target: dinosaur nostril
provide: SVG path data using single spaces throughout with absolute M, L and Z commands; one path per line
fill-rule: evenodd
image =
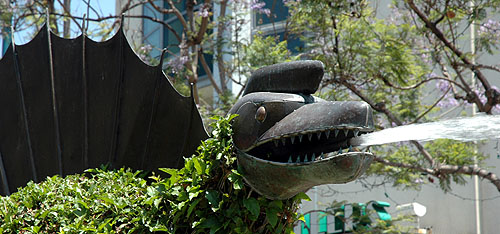
M 266 118 L 267 114 L 266 110 L 264 106 L 262 106 L 258 108 L 255 115 L 255 119 L 260 122 L 263 122 Z

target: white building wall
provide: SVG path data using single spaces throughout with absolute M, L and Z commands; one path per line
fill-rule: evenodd
M 142 44 L 143 40 L 143 27 L 142 18 L 133 18 L 125 17 L 123 25 L 124 32 L 129 42 L 133 48 L 137 48 Z M 133 8 L 125 13 L 125 16 L 139 16 L 143 14 L 143 5 L 139 5 Z M 115 0 L 116 4 L 116 13 L 118 16 L 121 12 L 121 10 L 128 1 L 126 0 Z M 140 1 L 136 0 L 131 0 L 131 6 Z

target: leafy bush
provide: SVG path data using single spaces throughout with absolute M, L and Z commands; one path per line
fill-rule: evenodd
M 307 198 L 303 193 L 289 200 L 279 201 L 268 200 L 254 192 L 244 184 L 242 175 L 238 172 L 234 148 L 232 144 L 230 122 L 233 117 L 217 118 L 213 125 L 212 137 L 203 142 L 193 157 L 186 158 L 183 169 L 159 169 L 169 174 L 170 178 L 162 178 L 156 174 L 150 177 L 153 181 L 148 183 L 143 177 L 140 171 L 136 172 L 126 169 L 107 171 L 100 169 L 87 170 L 86 174 L 68 176 L 64 179 L 57 176 L 47 178 L 44 182 L 37 184 L 32 182 L 9 197 L 0 197 L 0 232 L 5 233 L 29 232 L 36 233 L 83 233 L 87 232 L 126 233 L 141 233 L 159 231 L 174 233 L 230 233 L 246 233 L 269 232 L 278 233 L 291 232 L 297 217 L 296 210 L 301 198 Z

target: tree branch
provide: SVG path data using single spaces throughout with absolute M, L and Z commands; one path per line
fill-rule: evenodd
M 202 19 L 197 35 L 193 38 L 191 43 L 194 44 L 200 44 L 208 28 L 209 18 L 209 16 L 203 16 Z M 211 0 L 206 0 L 203 7 L 201 8 L 206 8 L 204 7 L 210 8 L 210 6 Z
M 214 79 L 211 71 L 203 55 L 203 49 L 200 47 L 198 51 L 198 56 L 200 60 L 202 66 L 206 72 L 207 76 L 211 82 L 212 85 L 216 91 L 219 95 L 223 95 L 223 93 L 215 81 L 215 79 Z
M 487 69 L 495 71 L 500 72 L 500 67 L 498 66 L 493 65 L 475 64 L 474 65 L 470 64 L 460 63 L 456 63 L 457 66 L 461 66 L 466 67 L 472 69 L 472 67 L 474 67 L 480 69 Z
M 417 88 L 422 85 L 430 81 L 435 80 L 445 80 L 448 82 L 452 83 L 457 86 L 464 90 L 466 90 L 465 87 L 455 81 L 445 77 L 438 76 L 434 76 L 419 82 L 418 83 L 411 86 L 403 87 L 397 86 L 392 83 L 384 77 L 380 77 L 384 83 L 385 84 L 390 87 L 401 90 L 409 90 Z
M 474 64 L 466 57 L 464 53 L 456 48 L 444 35 L 426 16 L 423 12 L 418 9 L 413 0 L 406 0 L 408 5 L 418 16 L 438 39 L 458 57 L 464 64 L 471 65 L 471 69 L 477 77 L 487 92 L 491 91 L 491 86 L 486 78 L 482 73 L 477 67 L 473 66 Z M 487 97 L 488 99 L 487 103 L 483 106 L 480 110 L 487 113 L 491 113 L 493 106 L 497 104 L 495 100 L 498 93 L 493 92 L 493 95 L 489 95 L 492 97 Z
M 375 156 L 374 161 L 385 165 L 390 166 L 409 169 L 426 173 L 430 174 L 438 178 L 442 178 L 443 175 L 453 174 L 457 174 L 476 175 L 484 179 L 488 180 L 496 187 L 499 192 L 500 190 L 500 179 L 493 173 L 485 170 L 478 167 L 472 166 L 445 165 L 440 165 L 433 169 L 425 168 L 421 166 L 414 164 L 408 164 L 397 162 L 393 162 L 383 158 Z
M 444 99 L 444 98 L 448 93 L 451 89 L 451 86 L 448 87 L 448 88 L 438 100 L 433 103 L 427 110 L 417 116 L 410 124 L 418 122 L 418 121 L 432 110 L 440 101 Z

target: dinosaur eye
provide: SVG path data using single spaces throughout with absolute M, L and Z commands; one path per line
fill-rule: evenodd
M 255 119 L 260 122 L 263 122 L 266 118 L 267 114 L 266 110 L 264 106 L 260 106 L 257 110 L 255 115 Z

